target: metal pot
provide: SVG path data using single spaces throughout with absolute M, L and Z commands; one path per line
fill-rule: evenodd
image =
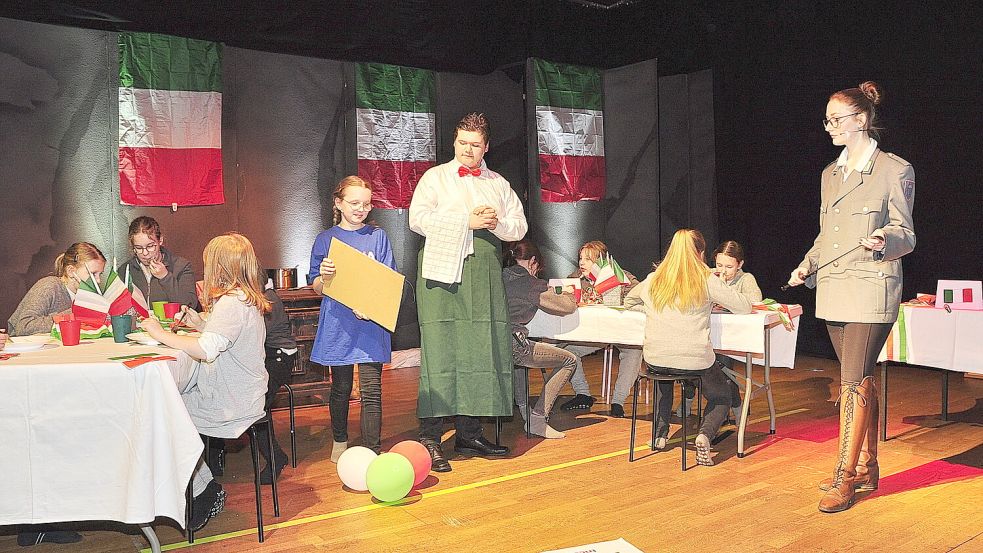
M 276 289 L 289 289 L 298 287 L 298 270 L 295 266 L 291 268 L 280 268 L 266 269 L 268 278 L 272 280 L 273 286 Z

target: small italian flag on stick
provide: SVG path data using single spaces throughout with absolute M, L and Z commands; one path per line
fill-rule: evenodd
M 599 258 L 592 267 L 589 273 L 589 279 L 592 283 L 595 291 L 599 294 L 603 294 L 618 286 L 623 286 L 629 284 L 630 282 L 625 273 L 618 263 L 609 254 Z

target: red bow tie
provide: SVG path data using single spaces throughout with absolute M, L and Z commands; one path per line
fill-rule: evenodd
M 480 176 L 481 172 L 480 168 L 469 169 L 468 167 L 461 165 L 458 170 L 459 177 L 464 177 L 469 175 L 476 176 L 474 177 Z

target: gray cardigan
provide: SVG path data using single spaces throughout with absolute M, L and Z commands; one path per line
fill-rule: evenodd
M 547 282 L 532 275 L 522 266 L 516 265 L 503 269 L 503 278 L 512 332 L 519 332 L 524 336 L 528 336 L 528 330 L 525 325 L 533 318 L 537 311 L 541 309 L 548 313 L 556 315 L 567 315 L 576 311 L 577 305 L 573 295 L 567 292 L 558 295 L 549 287 Z
M 710 318 L 712 304 L 716 303 L 736 314 L 747 314 L 751 312 L 751 303 L 746 296 L 737 291 L 712 274 L 707 277 L 708 300 L 697 308 L 683 311 L 673 308 L 666 308 L 657 312 L 651 304 L 650 289 L 654 273 L 650 273 L 644 281 L 629 292 L 625 299 L 624 307 L 644 312 L 646 316 L 643 350 L 644 361 L 653 366 L 689 370 L 700 370 L 708 368 L 713 364 L 715 357 L 710 338 Z
M 67 288 L 60 278 L 55 276 L 45 276 L 35 283 L 23 298 L 14 312 L 9 318 L 7 330 L 11 336 L 21 336 L 40 333 L 50 333 L 53 323 L 53 315 L 71 310 L 73 302 Z

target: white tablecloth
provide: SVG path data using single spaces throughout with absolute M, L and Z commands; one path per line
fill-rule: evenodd
M 162 346 L 149 347 L 114 343 L 110 337 L 70 347 L 47 345 L 45 350 L 26 353 L 0 363 L 0 436 L 4 443 L 0 457 L 0 525 L 89 520 L 112 520 L 127 523 L 148 523 L 158 516 L 167 516 L 183 525 L 185 509 L 185 490 L 203 447 L 165 361 L 156 361 L 131 369 L 107 357 L 149 352 L 174 355 L 174 351 Z
M 568 341 L 633 345 L 643 345 L 645 316 L 642 312 L 618 309 L 602 306 L 582 306 L 575 313 L 560 317 L 539 310 L 527 326 L 531 337 L 547 338 L 562 341 Z M 780 323 L 778 315 L 773 312 L 757 312 L 745 315 L 721 314 L 711 314 L 711 341 L 715 349 L 727 352 L 752 353 L 756 364 L 763 364 L 763 355 L 765 351 L 764 327 L 768 325 L 771 345 L 770 360 L 772 367 L 794 367 L 799 315 L 803 312 L 800 305 L 789 306 L 795 329 L 788 332 Z M 735 354 L 734 358 L 743 361 L 745 356 Z
M 956 371 L 983 374 L 983 311 L 954 310 L 950 313 L 943 309 L 902 305 L 903 319 L 899 316 L 877 361 L 889 360 Z

